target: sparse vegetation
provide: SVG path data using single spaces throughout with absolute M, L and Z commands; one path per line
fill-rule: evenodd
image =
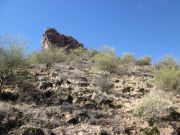
M 102 92 L 107 92 L 112 88 L 113 84 L 110 80 L 109 78 L 110 74 L 109 72 L 103 71 L 99 74 L 99 75 L 94 78 L 93 82 L 94 86 L 95 86 L 99 87 Z
M 95 55 L 93 59 L 94 59 L 95 65 L 94 63 L 95 67 L 97 67 L 99 70 L 103 71 L 107 71 L 111 73 L 116 72 L 116 71 L 118 64 L 118 59 L 117 57 L 112 50 L 113 49 L 105 48 L 104 49 Z
M 30 62 L 34 64 L 42 64 L 49 65 L 53 64 L 57 62 L 65 62 L 67 58 L 65 53 L 64 50 L 55 48 L 51 48 L 51 49 L 44 50 L 40 52 L 32 53 L 34 54 L 30 55 Z
M 179 116 L 178 107 L 178 97 L 173 94 L 169 97 L 167 91 L 179 92 L 180 88 L 180 66 L 178 62 L 171 57 L 165 58 L 155 65 L 151 65 L 151 58 L 146 56 L 138 60 L 131 54 L 124 54 L 118 58 L 112 50 L 108 48 L 98 51 L 79 48 L 71 50 L 65 50 L 58 48 L 53 48 L 34 53 L 27 57 L 25 56 L 23 48 L 11 42 L 10 47 L 0 47 L 0 81 L 2 90 L 0 94 L 0 111 L 1 121 L 0 134 L 4 135 L 14 133 L 34 134 L 38 128 L 40 134 L 44 134 L 45 129 L 58 135 L 61 131 L 60 127 L 63 127 L 62 131 L 67 131 L 67 133 L 72 134 L 76 131 L 79 133 L 83 130 L 85 134 L 94 134 L 93 131 L 98 134 L 108 133 L 111 134 L 129 134 L 133 133 L 141 134 L 142 131 L 145 134 L 159 134 L 161 130 L 160 131 L 157 122 L 164 122 L 169 128 L 169 121 L 173 120 L 174 124 L 173 131 L 176 132 L 178 123 L 177 117 Z M 147 128 L 139 130 L 145 121 L 152 122 L 154 125 L 147 125 Z M 152 91 L 158 86 L 163 91 Z M 132 106 L 135 101 L 139 101 L 136 106 Z M 141 120 L 137 120 L 136 116 L 141 117 Z M 134 116 L 131 115 L 132 111 L 133 110 Z M 72 130 L 68 130 L 71 125 Z M 98 72 L 93 66 L 97 67 Z M 102 126 L 105 127 L 103 132 Z
M 85 56 L 87 53 L 88 52 L 81 47 L 74 49 L 69 51 L 66 56 L 68 60 L 69 63 L 70 61 L 72 65 L 76 68 L 81 69 L 82 68 L 83 60 L 86 56 Z
M 125 53 L 119 58 L 118 63 L 118 68 L 116 69 L 116 73 L 119 75 L 124 75 L 128 73 L 133 67 L 134 69 L 135 63 L 136 65 L 136 60 L 134 56 L 131 54 Z
M 66 54 L 67 60 L 70 61 L 71 61 L 75 64 L 77 63 L 75 62 L 80 63 L 81 63 L 83 58 L 86 53 L 84 49 L 80 47 L 72 50 L 71 50 L 67 53 Z
M 0 52 L 0 88 L 1 88 L 5 81 L 14 75 L 15 70 L 19 69 L 17 68 L 22 68 L 27 65 L 26 61 L 23 47 L 19 43 L 14 40 L 10 41 L 8 41 L 8 46 L 4 47 L 2 46 L 4 45 L 1 45 Z M 11 83 L 9 82 L 8 82 L 9 84 Z
M 82 56 L 85 52 L 85 50 L 81 47 L 77 48 L 72 50 L 70 50 L 69 54 L 68 54 L 71 59 L 75 58 L 73 57 Z
M 173 105 L 171 101 L 169 100 L 168 96 L 164 93 L 163 93 L 156 91 L 157 92 L 153 91 L 147 95 L 139 100 L 137 104 L 134 109 L 134 114 L 137 116 L 142 117 L 149 121 L 150 120 L 154 120 L 154 121 L 166 116 L 169 115 L 172 110 Z
M 96 50 L 92 49 L 88 49 L 86 50 L 89 57 L 91 58 L 97 54 L 98 52 Z

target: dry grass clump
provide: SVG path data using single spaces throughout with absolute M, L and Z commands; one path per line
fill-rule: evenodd
M 99 89 L 103 92 L 107 92 L 112 88 L 113 84 L 110 80 L 110 73 L 105 71 L 102 71 L 98 76 L 94 77 L 93 81 L 93 85 L 99 87 Z

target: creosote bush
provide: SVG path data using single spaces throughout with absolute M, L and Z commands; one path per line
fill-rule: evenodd
M 168 96 L 163 92 L 155 91 L 153 91 L 144 97 L 140 99 L 138 103 L 136 105 L 133 112 L 136 116 L 142 117 L 147 120 L 149 121 L 151 120 L 155 121 L 167 116 L 171 113 L 173 106 L 172 102 L 170 101 Z
M 74 49 L 69 51 L 66 56 L 69 62 L 71 62 L 73 66 L 79 69 L 83 68 L 82 67 L 83 60 L 85 56 L 86 52 L 86 50 L 85 50 L 81 47 Z
M 165 67 L 163 68 L 162 68 L 155 72 L 156 85 L 157 84 L 162 90 L 173 92 L 178 92 L 179 94 L 180 90 L 180 67 L 173 67 L 169 68 Z
M 81 56 L 85 54 L 85 50 L 81 47 L 78 47 L 78 48 L 70 50 L 70 52 L 68 54 L 71 59 L 75 58 L 73 57 Z
M 156 66 L 156 70 L 154 72 L 155 79 L 156 83 L 160 89 L 164 90 L 165 91 L 174 92 L 178 92 L 179 94 L 180 90 L 180 66 L 176 60 L 171 57 L 167 57 L 165 58 L 159 62 Z
M 96 50 L 92 49 L 87 49 L 86 51 L 89 57 L 91 58 L 95 56 L 98 52 Z
M 113 49 L 105 48 L 103 49 L 101 49 L 103 50 L 99 52 L 93 57 L 95 68 L 96 66 L 99 70 L 104 71 L 106 71 L 111 73 L 116 72 L 116 71 L 118 64 L 118 59 L 114 52 L 111 50 Z
M 85 49 L 81 47 L 77 48 L 69 51 L 69 53 L 67 53 L 67 56 L 68 62 L 72 62 L 70 63 L 75 67 L 79 69 L 82 69 L 83 68 L 83 64 L 85 61 L 86 63 L 88 59 L 91 60 L 92 60 L 93 56 L 97 54 L 97 51 L 90 49 Z M 90 65 L 91 67 L 91 64 Z
M 175 67 L 180 66 L 180 64 L 176 59 L 171 56 L 165 56 L 164 58 L 160 59 L 156 65 L 155 66 L 156 69 L 167 68 Z
M 119 62 L 119 64 L 122 65 L 127 65 L 132 66 L 136 64 L 136 59 L 133 54 L 125 53 L 120 57 Z
M 143 66 L 147 65 L 151 65 L 151 58 L 149 56 L 145 56 L 143 57 L 138 60 L 137 61 L 137 65 Z
M 51 49 L 43 50 L 44 51 L 34 53 L 30 55 L 29 59 L 31 63 L 36 64 L 42 64 L 49 65 L 53 64 L 57 62 L 65 62 L 67 58 L 66 55 L 65 51 L 63 49 L 55 48 L 49 48 Z
M 15 40 L 9 39 L 7 44 L 7 41 L 3 42 L 1 42 L 0 55 L 0 88 L 2 88 L 2 86 L 6 80 L 15 75 L 15 71 L 19 69 L 19 70 L 27 66 L 29 64 L 26 61 L 25 55 L 24 53 L 24 49 L 20 43 Z M 8 82 L 9 85 L 12 82 Z M 5 46 L 6 44 L 6 47 L 2 47 Z M 3 38 L 0 39 L 3 40 Z
M 99 87 L 102 92 L 107 92 L 112 88 L 113 84 L 110 80 L 110 73 L 105 71 L 102 71 L 98 76 L 94 77 L 93 81 L 93 85 Z
M 122 75 L 127 74 L 133 67 L 134 69 L 134 67 L 136 64 L 136 60 L 134 56 L 131 54 L 125 53 L 119 58 L 118 63 L 118 67 L 116 71 L 117 74 Z

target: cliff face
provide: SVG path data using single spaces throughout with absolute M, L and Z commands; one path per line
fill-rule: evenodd
M 68 50 L 73 49 L 80 47 L 83 47 L 83 45 L 77 41 L 77 40 L 70 36 L 68 36 L 58 33 L 56 29 L 52 28 L 47 28 L 44 33 L 42 39 L 42 49 L 45 50 L 43 49 L 48 49 L 50 47 L 54 47 L 63 48 L 68 51 Z

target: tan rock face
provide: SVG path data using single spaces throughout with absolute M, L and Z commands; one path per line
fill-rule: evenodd
M 68 50 L 73 49 L 80 47 L 82 47 L 84 46 L 75 39 L 73 37 L 64 35 L 57 32 L 56 29 L 52 28 L 47 28 L 44 33 L 42 39 L 42 49 L 45 50 L 43 49 L 48 49 L 50 47 L 54 47 L 63 48 L 68 51 Z

